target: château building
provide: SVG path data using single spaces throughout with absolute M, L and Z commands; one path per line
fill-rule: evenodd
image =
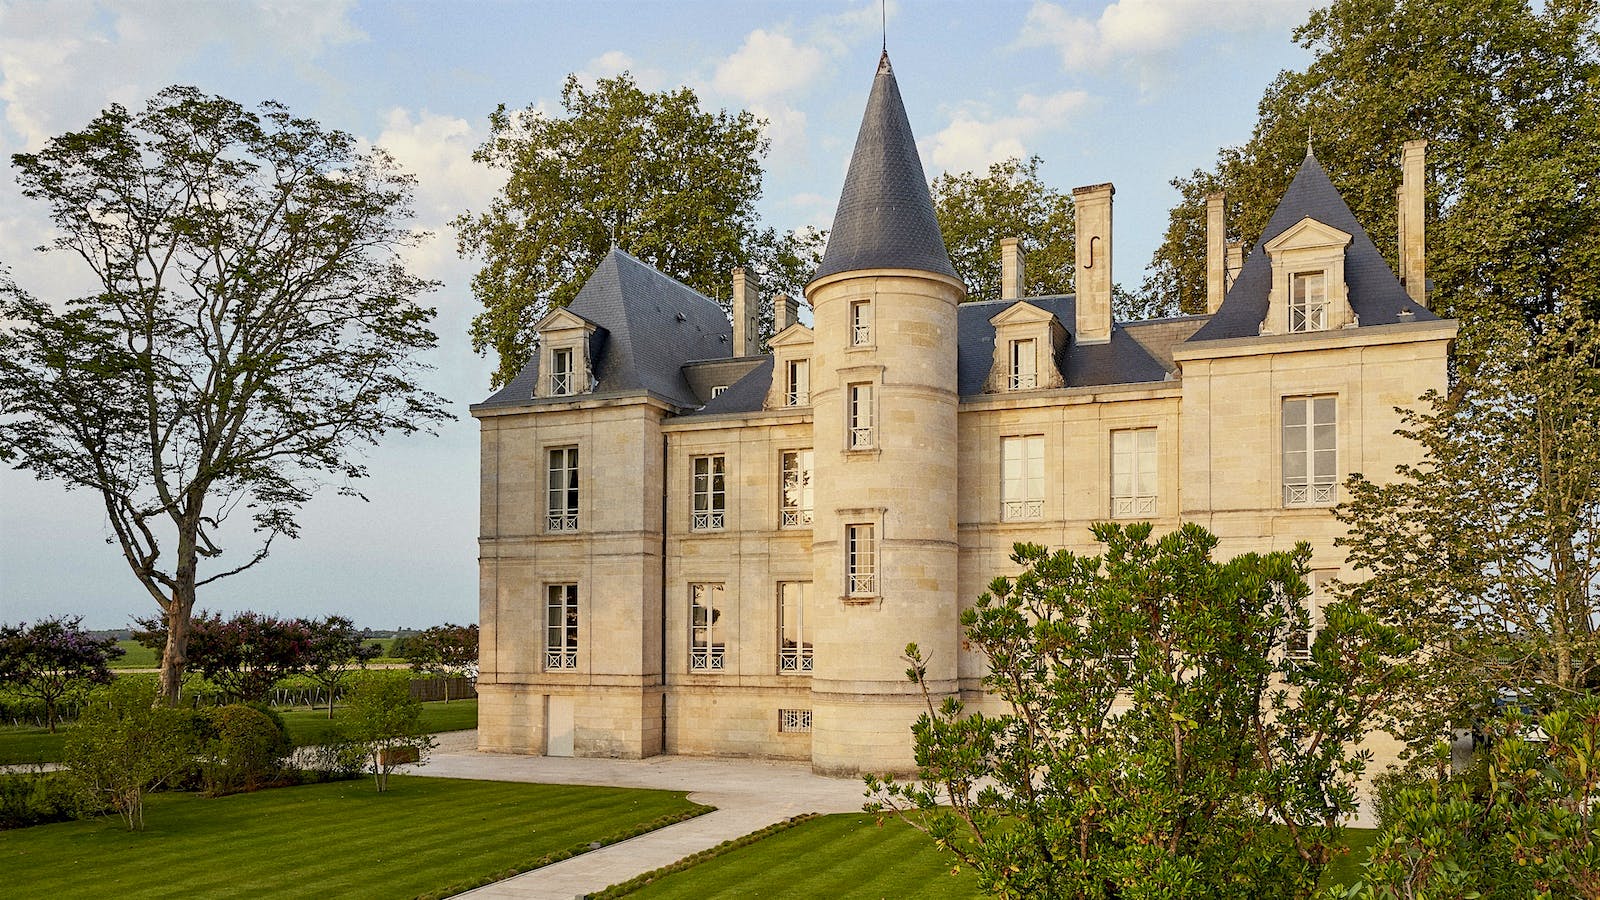
M 805 291 L 813 322 L 800 323 L 796 300 L 773 297 L 774 332 L 761 350 L 762 300 L 752 277 L 733 272 L 732 312 L 617 249 L 604 259 L 571 304 L 538 322 L 538 353 L 518 376 L 471 411 L 481 424 L 481 654 L 479 738 L 482 749 L 538 754 L 633 757 L 670 753 L 794 758 L 830 774 L 912 768 L 910 728 L 924 701 L 904 675 L 903 647 L 915 641 L 928 657 L 930 690 L 983 706 L 983 658 L 962 648 L 958 617 L 996 574 L 1014 571 L 1009 548 L 1021 540 L 1097 553 L 1088 525 L 1104 519 L 1152 520 L 1160 533 L 1196 521 L 1220 537 L 1222 555 L 1313 545 L 1313 589 L 1345 571 L 1332 509 L 1350 472 L 1381 480 L 1416 455 L 1395 410 L 1446 384 L 1446 358 L 1457 327 L 1427 310 L 1423 261 L 1423 144 L 1404 147 L 1399 276 L 1391 270 L 1310 152 L 1249 256 L 1225 244 L 1220 196 L 1209 205 L 1208 314 L 1139 322 L 1112 321 L 1112 185 L 1076 189 L 1076 295 L 1021 296 L 1026 261 L 1013 240 L 1002 244 L 1002 300 L 970 303 L 949 259 L 888 55 L 880 60 L 823 260 Z

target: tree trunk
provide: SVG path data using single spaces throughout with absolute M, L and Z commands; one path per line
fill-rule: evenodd
M 187 645 L 190 634 L 191 617 L 196 597 L 197 539 L 197 526 L 180 527 L 177 551 L 176 585 L 173 589 L 166 613 L 168 633 L 160 668 L 158 702 L 169 707 L 178 706 L 187 665 Z

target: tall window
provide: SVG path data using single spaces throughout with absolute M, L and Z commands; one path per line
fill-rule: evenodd
M 812 671 L 812 647 L 809 630 L 805 622 L 805 611 L 808 604 L 810 582 L 778 582 L 779 651 L 779 674 L 808 673 Z
M 786 395 L 786 405 L 791 407 L 809 405 L 809 360 L 791 360 L 787 364 Z
M 1338 573 L 1334 568 L 1325 570 L 1314 570 L 1306 574 L 1306 580 L 1311 593 L 1299 603 L 1299 608 L 1304 611 L 1306 627 L 1302 628 L 1295 622 L 1291 622 L 1286 641 L 1286 653 L 1289 657 L 1300 660 L 1306 660 L 1310 658 L 1311 647 L 1315 639 L 1317 610 L 1328 585 Z
M 781 458 L 782 472 L 781 527 L 806 527 L 812 525 L 813 511 L 813 493 L 812 480 L 813 450 L 783 451 Z
M 1326 330 L 1327 324 L 1326 275 L 1322 272 L 1294 274 L 1292 278 L 1289 311 L 1289 332 L 1306 332 Z
M 726 495 L 725 472 L 725 456 L 719 454 L 693 457 L 693 489 L 692 493 L 693 509 L 691 528 L 697 530 L 716 530 L 725 528 Z
M 1037 385 L 1035 343 L 1033 339 L 1011 341 L 1010 346 L 1010 366 L 1009 389 L 1014 390 L 1034 389 Z
M 578 643 L 577 584 L 551 584 L 547 590 L 547 624 L 545 669 L 572 669 L 577 667 Z
M 690 585 L 690 670 L 721 671 L 724 667 L 724 645 L 720 640 L 718 623 L 723 609 L 724 584 L 696 583 Z
M 1331 396 L 1284 398 L 1282 409 L 1283 485 L 1285 506 L 1306 506 L 1331 504 L 1335 502 L 1337 471 L 1337 441 L 1336 398 Z
M 1009 521 L 1039 519 L 1043 517 L 1044 497 L 1044 465 L 1043 436 L 1002 437 L 1002 520 Z
M 867 346 L 873 343 L 873 318 L 871 300 L 858 300 L 851 303 L 850 310 L 851 342 L 852 346 Z
M 873 447 L 875 443 L 873 416 L 873 385 L 869 383 L 849 384 L 848 393 L 849 436 L 848 445 L 850 449 L 864 449 Z
M 847 526 L 846 568 L 847 576 L 847 590 L 850 595 L 874 595 L 878 593 L 877 570 L 877 552 L 875 536 L 875 526 L 871 524 L 855 524 Z
M 574 447 L 550 449 L 548 457 L 548 507 L 547 530 L 551 532 L 572 532 L 578 529 L 578 504 L 579 498 L 578 475 L 578 448 Z
M 1150 516 L 1156 514 L 1157 486 L 1157 430 L 1153 428 L 1112 431 L 1112 517 Z
M 568 395 L 575 393 L 573 366 L 573 352 L 571 348 L 552 350 L 551 355 L 550 396 Z

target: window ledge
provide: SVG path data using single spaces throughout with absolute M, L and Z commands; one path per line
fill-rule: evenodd
M 881 455 L 882 449 L 879 447 L 854 448 L 848 448 L 841 451 L 841 455 L 848 460 L 853 458 L 858 459 L 862 459 L 875 458 Z
M 840 601 L 846 605 L 854 605 L 861 606 L 877 604 L 883 600 L 881 594 L 847 594 L 840 596 Z

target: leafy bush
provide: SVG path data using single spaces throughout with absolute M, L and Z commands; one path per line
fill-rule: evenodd
M 84 708 L 77 727 L 68 734 L 64 755 L 75 791 L 86 808 L 110 806 L 122 816 L 130 830 L 143 830 L 143 795 L 178 778 L 191 766 L 198 747 L 193 715 L 186 711 L 154 706 L 155 694 L 153 681 L 120 678 L 93 693 Z
M 434 740 L 423 731 L 421 723 L 421 704 L 411 696 L 409 676 L 391 671 L 362 672 L 349 701 L 350 716 L 349 733 L 352 741 L 362 749 L 379 792 L 387 791 L 389 775 L 407 750 L 415 750 L 418 764 L 425 764 L 429 752 L 434 746 Z
M 0 831 L 72 819 L 80 813 L 80 804 L 68 776 L 36 768 L 31 770 L 0 775 Z
M 237 704 L 206 711 L 206 717 L 213 733 L 205 747 L 203 768 L 206 792 L 214 796 L 258 789 L 281 780 L 293 744 L 281 717 L 268 708 Z

